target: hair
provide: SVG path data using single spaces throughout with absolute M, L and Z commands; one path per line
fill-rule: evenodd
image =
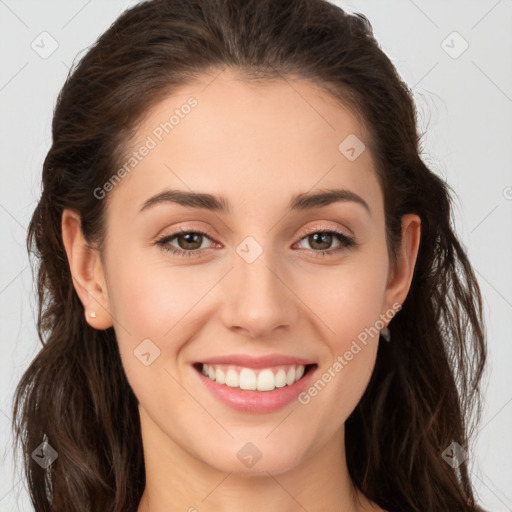
M 365 145 L 370 149 L 383 194 L 388 252 L 394 265 L 401 238 L 401 216 L 413 212 L 421 218 L 421 240 L 410 289 L 401 309 L 389 325 L 392 341 L 387 343 L 380 338 L 376 363 L 369 385 L 345 425 L 347 465 L 353 484 L 381 507 L 391 511 L 437 512 L 478 510 L 468 470 L 468 461 L 453 469 L 441 456 L 453 440 L 466 449 L 481 414 L 481 380 L 487 356 L 479 285 L 466 254 L 454 233 L 451 188 L 423 163 L 412 94 L 374 38 L 370 21 L 360 13 L 349 14 L 325 0 L 148 0 L 125 11 L 72 68 L 57 98 L 52 125 L 52 144 L 43 163 L 42 193 L 28 228 L 27 249 L 37 261 L 38 335 L 43 346 L 18 383 L 12 408 L 16 447 L 20 447 L 31 500 L 37 512 L 136 512 L 145 484 L 144 460 L 137 400 L 124 373 L 113 327 L 99 331 L 88 326 L 82 304 L 74 288 L 61 234 L 62 213 L 66 207 L 79 212 L 85 241 L 101 250 L 105 238 L 106 200 L 98 200 L 92 191 L 109 181 L 124 159 L 143 116 L 171 93 L 207 74 L 230 68 L 246 80 L 284 80 L 292 76 L 312 82 L 357 116 L 366 134 Z M 31 454 L 45 439 L 59 456 L 47 469 L 36 463 Z

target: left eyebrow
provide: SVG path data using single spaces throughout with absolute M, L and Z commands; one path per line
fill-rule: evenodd
M 170 202 L 189 207 L 205 209 L 214 211 L 227 212 L 230 210 L 229 203 L 224 197 L 214 195 L 206 193 L 191 192 L 171 189 L 167 189 L 151 197 L 144 202 L 140 210 L 140 212 L 161 203 L 166 203 Z
M 158 204 L 172 202 L 183 206 L 227 213 L 231 210 L 229 201 L 225 197 L 206 193 L 193 192 L 171 189 L 167 189 L 145 200 L 140 210 L 141 212 L 150 208 Z M 288 206 L 289 210 L 299 211 L 322 207 L 338 202 L 354 202 L 362 206 L 371 215 L 371 209 L 364 199 L 352 191 L 345 189 L 328 189 L 312 193 L 307 192 L 294 195 L 291 200 Z
M 303 193 L 293 196 L 288 208 L 291 210 L 303 210 L 316 208 L 326 206 L 338 202 L 353 202 L 362 206 L 371 215 L 371 210 L 367 202 L 359 195 L 347 189 L 328 189 L 313 193 Z

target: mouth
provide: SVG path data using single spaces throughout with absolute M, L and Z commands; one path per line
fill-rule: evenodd
M 278 388 L 283 388 L 292 386 L 297 382 L 303 379 L 318 367 L 317 363 L 303 365 L 299 364 L 292 364 L 275 366 L 264 368 L 250 368 L 241 366 L 225 364 L 208 364 L 200 362 L 193 364 L 194 369 L 204 377 L 220 385 L 244 391 L 272 392 Z

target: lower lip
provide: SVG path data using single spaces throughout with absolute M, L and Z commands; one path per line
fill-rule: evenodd
M 317 366 L 310 368 L 308 372 L 300 379 L 290 386 L 287 385 L 281 388 L 276 388 L 272 391 L 261 391 L 243 390 L 218 383 L 210 379 L 194 368 L 194 372 L 200 377 L 202 383 L 212 394 L 216 398 L 223 403 L 239 411 L 253 413 L 268 413 L 276 411 L 296 400 L 298 395 L 306 388 L 317 368 Z

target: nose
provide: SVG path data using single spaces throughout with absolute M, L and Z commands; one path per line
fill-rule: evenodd
M 293 279 L 271 256 L 271 251 L 265 250 L 252 262 L 234 253 L 234 267 L 227 277 L 221 315 L 222 320 L 226 328 L 243 333 L 254 338 L 267 338 L 279 329 L 291 328 L 298 320 L 300 316 L 300 303 L 293 289 Z

